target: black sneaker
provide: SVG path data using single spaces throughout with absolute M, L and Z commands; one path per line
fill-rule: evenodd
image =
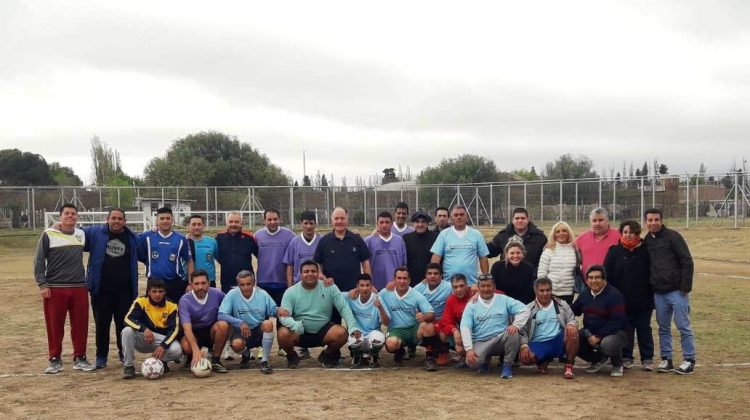
M 299 367 L 300 359 L 297 353 L 295 352 L 290 353 L 292 354 L 287 354 L 286 358 L 287 356 L 288 369 L 295 369 Z
M 268 361 L 262 361 L 260 365 L 260 369 L 261 373 L 266 374 L 272 374 L 273 372 L 273 370 Z
M 657 373 L 666 373 L 670 372 L 674 370 L 673 363 L 671 358 L 666 358 L 668 359 L 662 359 L 662 360 L 656 369 Z
M 358 353 L 352 353 L 352 358 L 350 366 L 350 369 L 357 369 L 361 367 L 362 361 L 362 357 L 361 353 L 357 352 Z
M 410 345 L 412 346 L 408 346 L 408 352 L 405 357 L 404 360 L 408 360 L 415 359 L 416 357 L 416 346 L 414 345 Z
M 238 367 L 240 369 L 246 369 L 250 368 L 250 364 L 251 356 L 243 353 L 241 356 L 241 360 Z
M 133 366 L 124 366 L 123 370 L 122 379 L 133 379 L 135 376 L 135 367 Z
M 168 363 L 163 363 L 163 374 L 165 374 L 170 372 L 170 368 L 168 367 Z
M 609 360 L 609 359 L 605 357 L 600 360 L 596 362 L 591 363 L 589 367 L 585 368 L 586 373 L 595 373 L 599 372 L 602 368 L 608 364 Z
M 676 368 L 674 369 L 675 373 L 682 375 L 689 375 L 693 373 L 695 365 L 695 361 L 690 359 L 686 359 Z
M 380 366 L 379 361 L 379 355 L 377 352 L 373 352 L 371 355 L 368 365 L 368 367 L 372 369 L 381 367 Z
M 339 356 L 333 355 L 333 357 L 325 351 L 321 351 L 318 357 L 318 361 L 320 362 L 322 367 L 327 368 L 334 368 L 338 366 L 339 362 Z
M 227 369 L 223 365 L 219 359 L 220 358 L 214 358 L 211 363 L 211 370 L 216 373 L 227 373 Z
M 402 347 L 401 346 L 394 354 L 394 363 L 397 367 L 402 365 L 406 355 L 406 350 Z
M 302 361 L 303 360 L 310 358 L 310 353 L 308 348 L 301 348 L 301 350 L 299 352 L 299 357 Z

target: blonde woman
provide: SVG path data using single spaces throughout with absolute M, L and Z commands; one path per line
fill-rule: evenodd
M 554 224 L 552 228 L 549 236 L 551 240 L 547 244 L 541 256 L 537 272 L 537 278 L 548 277 L 552 282 L 552 291 L 553 295 L 565 301 L 569 304 L 573 303 L 574 287 L 575 280 L 574 276 L 577 263 L 576 251 L 574 242 L 575 237 L 570 227 L 566 222 L 561 221 Z

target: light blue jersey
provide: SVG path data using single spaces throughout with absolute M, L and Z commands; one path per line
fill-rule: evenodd
M 553 304 L 551 304 L 546 308 L 541 308 L 537 311 L 534 319 L 531 321 L 535 323 L 534 328 L 533 337 L 531 337 L 530 342 L 544 342 L 556 338 L 560 333 L 562 329 Z
M 348 303 L 354 316 L 362 330 L 361 331 L 363 335 L 367 335 L 372 331 L 380 331 L 382 322 L 380 312 L 377 307 L 375 307 L 374 302 L 378 295 L 373 292 L 367 302 L 362 303 L 360 298 L 350 299 L 347 292 L 342 292 L 343 296 Z M 390 319 L 390 314 L 387 308 L 383 305 L 384 310 Z
M 442 256 L 444 280 L 449 281 L 452 276 L 457 273 L 465 274 L 469 287 L 477 283 L 477 274 L 479 257 L 486 257 L 489 253 L 487 246 L 481 233 L 475 229 L 467 226 L 464 231 L 456 231 L 454 227 L 447 228 L 440 232 L 430 251 L 434 254 Z
M 475 302 L 469 302 L 464 311 L 461 320 L 461 328 L 462 336 L 466 336 L 465 332 L 469 333 L 469 342 L 476 341 L 485 341 L 493 337 L 496 337 L 503 333 L 509 325 L 511 317 L 514 317 L 514 325 L 519 326 L 523 326 L 528 318 L 528 308 L 521 302 L 504 295 L 495 294 L 488 304 L 479 299 Z
M 276 316 L 277 307 L 273 300 L 267 292 L 256 286 L 253 290 L 251 297 L 247 299 L 243 296 L 239 288 L 234 288 L 228 292 L 220 305 L 218 319 L 227 322 L 234 327 L 239 328 L 243 321 L 251 328 L 254 328 L 261 324 L 267 317 L 272 317 Z
M 194 257 L 195 270 L 203 269 L 208 273 L 210 281 L 216 281 L 216 274 L 215 261 L 218 257 L 218 246 L 215 239 L 204 235 L 200 240 L 192 240 L 194 251 L 193 259 Z
M 391 317 L 390 328 L 404 328 L 411 327 L 417 324 L 416 315 L 418 311 L 424 314 L 435 311 L 425 297 L 420 293 L 413 290 L 410 286 L 404 296 L 399 296 L 397 292 L 385 290 L 380 291 L 379 295 L 381 302 L 388 311 Z
M 446 302 L 452 291 L 452 287 L 450 282 L 442 280 L 438 286 L 433 290 L 431 291 L 427 282 L 422 282 L 415 286 L 414 290 L 424 295 L 434 310 L 436 320 L 441 320 L 445 308 Z

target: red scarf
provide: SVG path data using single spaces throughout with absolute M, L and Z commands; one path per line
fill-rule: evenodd
M 641 237 L 636 236 L 630 240 L 626 239 L 623 237 L 620 238 L 620 242 L 624 248 L 625 248 L 630 251 L 631 251 L 641 244 Z

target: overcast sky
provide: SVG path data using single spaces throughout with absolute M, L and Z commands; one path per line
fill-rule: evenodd
M 623 161 L 650 162 L 656 157 L 675 173 L 696 172 L 701 161 L 713 172 L 724 171 L 750 157 L 750 1 L 613 1 L 371 2 L 288 2 L 36 1 L 0 1 L 0 147 L 34 152 L 73 168 L 86 181 L 90 181 L 89 143 L 94 134 L 120 151 L 125 172 L 139 176 L 150 158 L 164 154 L 172 141 L 198 131 L 217 129 L 252 144 L 297 180 L 302 178 L 302 150 L 306 150 L 308 175 L 320 171 L 352 181 L 390 167 L 409 166 L 414 174 L 444 158 L 472 152 L 493 159 L 501 170 L 542 166 L 563 153 L 588 154 L 599 172 L 622 171 Z

